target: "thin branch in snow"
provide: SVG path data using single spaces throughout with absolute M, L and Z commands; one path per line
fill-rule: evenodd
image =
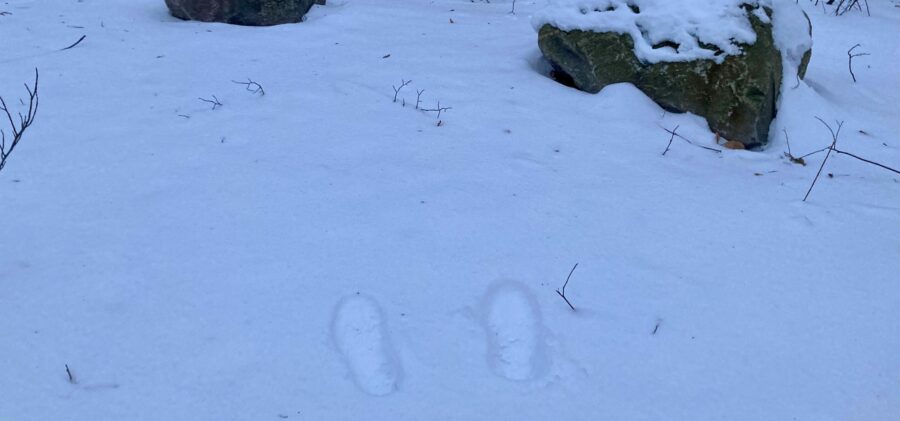
M 243 82 L 237 81 L 232 80 L 232 82 L 236 84 L 245 85 L 245 89 L 250 92 L 256 94 L 257 92 L 261 96 L 265 96 L 265 91 L 263 87 L 258 83 L 247 77 L 247 82 Z
M 832 152 L 837 154 L 849 156 L 855 159 L 878 167 L 892 172 L 896 174 L 900 175 L 900 170 L 859 156 L 850 152 L 839 150 L 836 146 L 837 140 L 844 122 L 837 122 L 837 130 L 832 129 L 832 127 L 819 117 L 815 117 L 827 127 L 832 136 L 833 141 L 828 147 L 820 149 L 805 155 L 804 157 L 824 151 L 827 151 L 826 156 L 822 163 L 818 172 L 803 201 L 806 201 L 812 189 L 820 175 L 824 166 Z M 830 173 L 828 177 L 832 177 Z
M 665 156 L 666 154 L 670 149 L 672 143 L 676 135 L 677 129 L 681 126 L 677 125 L 676 126 L 671 132 L 671 136 L 666 147 L 666 148 L 662 154 L 662 156 Z
M 656 321 L 656 323 L 653 330 L 652 331 L 651 335 L 655 335 L 657 333 L 660 326 L 662 322 L 662 319 L 658 318 Z
M 218 107 L 223 105 L 218 99 L 215 95 L 212 95 L 212 100 L 199 97 L 198 99 L 201 101 L 212 104 L 212 110 L 214 110 Z
M 86 37 L 86 35 L 82 35 L 76 42 L 67 47 L 63 48 L 60 50 L 58 51 L 62 51 L 67 50 L 73 48 L 81 43 Z
M 658 125 L 658 127 L 678 138 L 694 146 L 701 148 L 718 153 L 722 152 L 721 150 L 705 146 L 698 144 L 683 136 L 677 133 L 673 130 L 666 129 L 666 128 Z M 677 129 L 679 127 L 676 127 L 676 131 Z
M 437 104 L 436 108 L 432 109 L 421 108 L 422 111 L 427 112 L 437 112 L 437 117 L 435 118 L 440 119 L 442 112 L 452 109 L 452 107 L 442 107 L 439 100 L 438 102 L 437 100 Z
M 407 80 L 401 79 L 401 85 L 398 87 L 392 85 L 393 91 L 394 89 L 395 94 L 393 98 L 393 102 L 395 103 L 397 102 L 397 98 L 399 93 L 402 89 L 403 88 L 408 85 L 412 82 L 411 80 Z
M 417 94 L 415 110 L 416 108 L 418 111 L 421 101 L 421 96 L 424 92 L 426 90 L 422 89 L 421 90 L 417 90 Z
M 69 383 L 72 384 L 77 384 L 77 382 L 72 372 L 67 364 L 65 364 L 66 371 L 68 378 Z
M 853 50 L 862 45 L 856 44 L 847 51 L 848 59 L 848 66 L 853 82 L 856 83 L 857 79 L 854 74 L 852 65 L 853 61 L 853 58 L 858 57 L 872 55 L 869 53 L 859 53 L 853 54 Z
M 566 303 L 571 309 L 574 313 L 576 311 L 575 307 L 571 303 L 566 297 L 565 292 L 566 287 L 569 282 L 571 277 L 578 265 L 577 262 L 573 267 L 568 275 L 564 284 L 561 291 L 558 288 L 556 291 L 558 294 Z
M 819 117 L 814 117 L 824 124 L 826 126 L 831 134 L 833 140 L 830 147 L 828 149 L 826 156 L 823 160 L 818 171 L 805 196 L 803 200 L 805 202 L 809 196 L 825 165 L 833 149 L 836 145 L 840 131 L 843 125 L 843 122 L 838 122 L 836 131 L 827 123 Z
M 26 130 L 32 125 L 37 112 L 39 101 L 38 92 L 39 72 L 35 67 L 35 78 L 33 88 L 25 84 L 25 88 L 29 96 L 28 108 L 24 116 L 21 112 L 18 113 L 18 124 L 13 118 L 12 114 L 1 95 L 0 98 L 0 111 L 4 112 L 9 123 L 12 137 L 8 145 L 7 140 L 6 133 L 0 128 L 0 170 L 3 169 L 9 156 L 21 140 Z M 19 100 L 24 106 L 24 101 Z
M 786 129 L 783 129 L 787 146 L 788 151 L 784 153 L 784 156 L 788 158 L 792 162 L 800 165 L 805 166 L 806 164 L 803 158 L 798 158 L 793 155 L 791 150 L 788 133 L 787 133 Z
M 838 154 L 846 155 L 866 163 L 868 163 L 879 167 L 895 173 L 900 174 L 900 170 L 866 159 L 858 156 L 852 153 L 847 152 L 833 148 L 833 151 Z

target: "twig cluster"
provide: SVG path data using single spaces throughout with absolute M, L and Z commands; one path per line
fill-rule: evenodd
M 452 109 L 452 107 L 442 106 L 439 100 L 434 108 L 426 108 L 422 106 L 422 95 L 425 91 L 425 89 L 416 89 L 416 100 L 414 108 L 416 110 L 424 112 L 435 112 L 438 120 L 438 126 L 440 126 L 444 123 L 440 119 L 441 115 L 445 112 Z M 412 80 L 401 79 L 401 82 L 399 86 L 392 85 L 394 92 L 392 102 L 397 103 L 399 99 L 401 106 L 406 107 L 406 100 L 399 95 L 402 89 L 412 83 Z
M 24 115 L 20 112 L 18 113 L 18 124 L 14 119 L 10 110 L 1 95 L 0 98 L 0 111 L 4 112 L 7 118 L 12 136 L 7 144 L 7 139 L 6 132 L 0 129 L 0 171 L 4 168 L 9 156 L 21 140 L 25 132 L 33 123 L 38 109 L 39 101 L 38 92 L 39 72 L 35 68 L 35 78 L 33 88 L 26 83 L 25 88 L 29 95 L 28 108 Z
M 865 6 L 865 11 L 868 16 L 871 16 L 868 0 L 815 0 L 814 5 L 817 6 L 821 3 L 824 13 L 828 13 L 826 6 L 834 6 L 833 12 L 834 16 L 841 16 L 854 9 L 858 9 L 861 13 L 863 10 L 863 6 Z
M 868 0 L 865 0 L 861 3 L 860 0 L 829 0 L 827 4 L 831 5 L 837 1 L 834 11 L 834 15 L 837 16 L 843 15 L 854 8 L 857 8 L 861 13 L 863 9 L 863 5 L 865 5 L 865 10 L 868 16 L 871 16 Z

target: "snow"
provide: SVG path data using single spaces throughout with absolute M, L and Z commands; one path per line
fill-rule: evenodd
M 721 63 L 726 57 L 741 54 L 741 44 L 750 45 L 756 42 L 756 36 L 744 7 L 749 6 L 754 8 L 753 13 L 764 22 L 769 22 L 769 18 L 762 10 L 762 6 L 773 10 L 773 31 L 778 48 L 798 63 L 800 58 L 811 45 L 807 23 L 798 4 L 789 0 L 626 0 L 552 0 L 551 4 L 534 16 L 533 24 L 537 30 L 547 24 L 566 31 L 576 30 L 628 34 L 633 39 L 635 56 L 645 63 L 677 62 L 707 59 Z M 678 49 L 660 44 L 665 42 L 676 43 Z
M 530 18 L 547 3 L 519 1 L 513 16 L 510 2 L 343 0 L 315 7 L 304 23 L 264 29 L 182 21 L 169 17 L 161 0 L 18 0 L 0 4 L 0 67 L 0 95 L 15 105 L 36 66 L 41 71 L 40 111 L 0 176 L 0 419 L 20 421 L 173 420 L 599 420 L 735 420 L 892 421 L 900 411 L 900 240 L 900 177 L 846 156 L 832 154 L 808 201 L 801 201 L 825 154 L 806 157 L 807 167 L 787 161 L 785 136 L 776 136 L 766 151 L 707 151 L 676 139 L 664 157 L 669 128 L 700 145 L 720 149 L 702 117 L 666 113 L 631 85 L 613 84 L 594 96 L 562 86 L 546 76 Z M 900 164 L 900 79 L 898 75 L 900 12 L 889 3 L 871 1 L 872 15 L 827 16 L 813 2 L 799 2 L 813 20 L 816 47 L 806 79 L 784 97 L 774 133 L 787 132 L 795 156 L 829 145 L 829 133 L 816 118 L 845 121 L 838 147 L 897 168 Z M 869 55 L 854 59 L 857 84 L 848 75 L 846 50 L 858 42 Z M 578 311 L 573 312 L 556 293 L 577 261 L 566 295 Z M 232 82 L 249 78 L 265 86 L 264 97 Z M 417 89 L 425 107 L 453 107 L 441 114 L 414 110 Z M 213 95 L 225 105 L 214 110 L 196 98 Z M 401 78 L 414 81 L 391 102 Z M 72 50 L 58 50 L 88 35 Z

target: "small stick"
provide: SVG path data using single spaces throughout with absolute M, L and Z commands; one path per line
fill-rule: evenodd
M 877 166 L 895 173 L 900 174 L 898 170 L 876 162 L 860 157 L 851 153 L 839 150 L 835 148 L 831 149 L 836 153 L 846 155 L 867 163 Z
M 665 156 L 666 154 L 670 149 L 672 143 L 676 135 L 677 130 L 680 126 L 681 125 L 676 125 L 675 130 L 674 128 L 671 132 L 671 136 L 668 142 L 667 146 L 665 150 L 662 154 L 662 156 Z
M 63 48 L 60 50 L 58 51 L 62 51 L 67 50 L 73 48 L 81 43 L 86 37 L 86 35 L 82 35 L 76 42 L 67 47 Z
M 565 289 L 573 273 L 579 264 L 577 262 L 573 267 L 568 275 L 564 284 L 561 292 L 558 288 L 556 291 L 560 297 L 564 300 L 574 313 L 576 310 L 575 308 L 567 298 L 565 294 Z
M 68 378 L 68 380 L 70 384 L 77 384 L 77 382 L 74 377 L 74 376 L 69 367 L 66 363 L 65 365 L 66 371 Z

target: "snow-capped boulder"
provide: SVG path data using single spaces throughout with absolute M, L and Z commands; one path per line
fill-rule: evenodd
M 264 26 L 300 22 L 304 16 L 314 4 L 324 4 L 324 0 L 164 0 L 172 15 L 180 19 L 210 22 L 221 22 L 240 25 L 257 26 Z
M 778 0 L 595 0 L 581 1 L 563 0 L 563 4 L 553 5 L 533 19 L 539 34 L 539 48 L 558 74 L 570 79 L 575 88 L 596 93 L 609 84 L 626 82 L 634 84 L 663 108 L 678 112 L 689 112 L 706 117 L 711 129 L 724 139 L 737 141 L 749 149 L 766 144 L 784 79 L 795 84 L 798 77 L 802 78 L 811 53 L 811 25 L 794 1 Z

